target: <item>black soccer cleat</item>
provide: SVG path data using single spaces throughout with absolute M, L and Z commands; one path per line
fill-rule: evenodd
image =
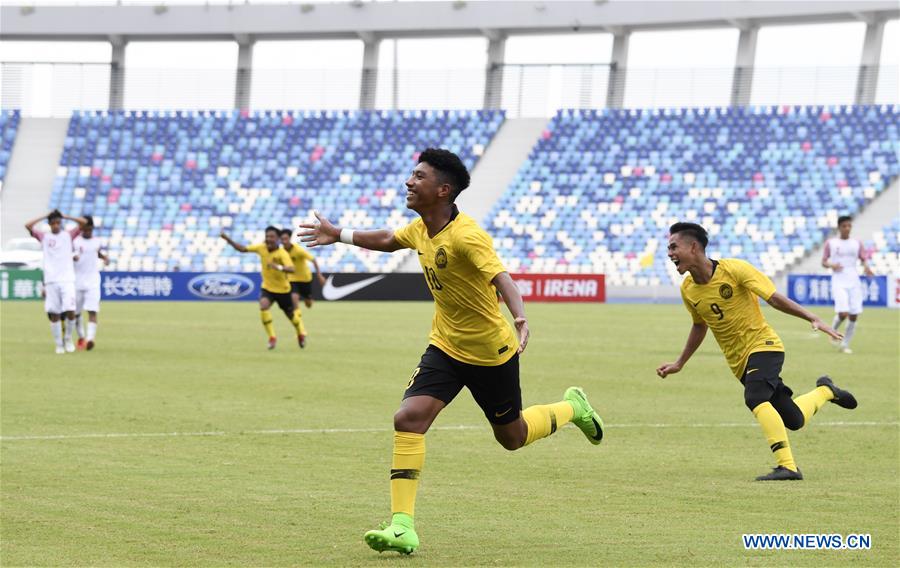
M 838 388 L 833 382 L 831 378 L 826 375 L 819 378 L 816 382 L 816 387 L 824 386 L 829 388 L 833 392 L 834 398 L 830 402 L 847 409 L 855 409 L 858 405 L 857 401 L 853 395 L 848 391 Z
M 803 478 L 802 474 L 799 469 L 795 472 L 783 466 L 778 465 L 770 473 L 756 477 L 756 481 L 779 481 L 802 480 Z

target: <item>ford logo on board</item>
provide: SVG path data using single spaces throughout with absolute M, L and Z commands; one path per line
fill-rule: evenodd
M 252 280 L 239 274 L 219 273 L 201 274 L 193 278 L 187 284 L 190 293 L 201 298 L 211 300 L 233 300 L 241 298 L 253 292 L 255 286 Z

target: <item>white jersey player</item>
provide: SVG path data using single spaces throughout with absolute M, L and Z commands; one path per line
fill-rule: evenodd
M 836 315 L 832 327 L 836 330 L 840 327 L 844 320 L 850 318 L 843 341 L 839 343 L 839 349 L 846 354 L 852 353 L 849 344 L 855 332 L 859 314 L 863 311 L 863 290 L 856 264 L 861 261 L 867 277 L 874 276 L 868 265 L 863 246 L 859 240 L 851 238 L 852 220 L 851 216 L 841 216 L 838 220 L 838 237 L 830 238 L 826 243 L 822 260 L 822 266 L 832 270 L 832 294 Z
M 97 325 L 97 315 L 99 311 L 101 292 L 100 259 L 108 266 L 109 258 L 104 254 L 101 240 L 93 235 L 94 228 L 93 219 L 90 215 L 85 215 L 86 223 L 82 228 L 82 232 L 73 242 L 75 256 L 74 263 L 76 282 L 75 290 L 76 296 L 76 313 L 77 327 L 79 338 L 77 348 L 91 350 L 95 344 Z M 88 322 L 86 328 L 83 319 L 82 314 L 85 309 L 88 313 Z
M 75 326 L 75 275 L 73 257 L 73 239 L 79 235 L 86 219 L 66 216 L 55 209 L 45 217 L 40 217 L 27 223 L 26 228 L 31 235 L 41 242 L 43 254 L 43 273 L 45 292 L 45 309 L 49 316 L 52 333 L 55 341 L 57 354 L 76 351 L 72 338 L 72 332 Z M 79 224 L 78 228 L 67 231 L 62 228 L 63 219 L 75 221 Z M 49 232 L 38 231 L 33 227 L 45 218 L 51 228 Z M 65 315 L 67 321 L 63 335 L 61 316 Z

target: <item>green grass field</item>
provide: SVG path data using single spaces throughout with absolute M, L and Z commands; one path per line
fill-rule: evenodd
M 678 305 L 528 305 L 533 338 L 521 362 L 524 404 L 558 401 L 567 385 L 582 385 L 607 422 L 607 437 L 600 447 L 591 446 L 571 425 L 548 439 L 511 454 L 496 444 L 478 409 L 466 391 L 441 416 L 430 434 L 416 517 L 422 546 L 412 557 L 374 553 L 363 544 L 362 533 L 388 518 L 392 415 L 426 342 L 433 307 L 426 303 L 321 303 L 303 313 L 311 333 L 309 348 L 301 352 L 290 337 L 290 325 L 279 313 L 275 322 L 283 343 L 268 353 L 254 303 L 104 303 L 96 351 L 56 356 L 40 303 L 5 303 L 2 307 L 2 566 L 293 565 L 456 566 L 492 565 L 897 566 L 900 535 L 900 443 L 898 421 L 898 311 L 870 310 L 863 315 L 851 357 L 835 353 L 824 337 L 813 337 L 805 323 L 765 310 L 787 345 L 785 380 L 799 395 L 825 372 L 856 394 L 861 406 L 852 412 L 828 404 L 807 428 L 790 436 L 805 481 L 765 485 L 751 480 L 772 466 L 771 454 L 711 336 L 682 373 L 660 381 L 653 370 L 679 353 L 691 322 Z M 866 551 L 744 551 L 743 533 L 870 533 L 873 547 Z

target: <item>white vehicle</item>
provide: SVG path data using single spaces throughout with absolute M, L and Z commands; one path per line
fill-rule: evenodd
M 42 266 L 42 254 L 41 243 L 32 237 L 10 239 L 0 252 L 0 268 L 9 269 L 40 269 Z

